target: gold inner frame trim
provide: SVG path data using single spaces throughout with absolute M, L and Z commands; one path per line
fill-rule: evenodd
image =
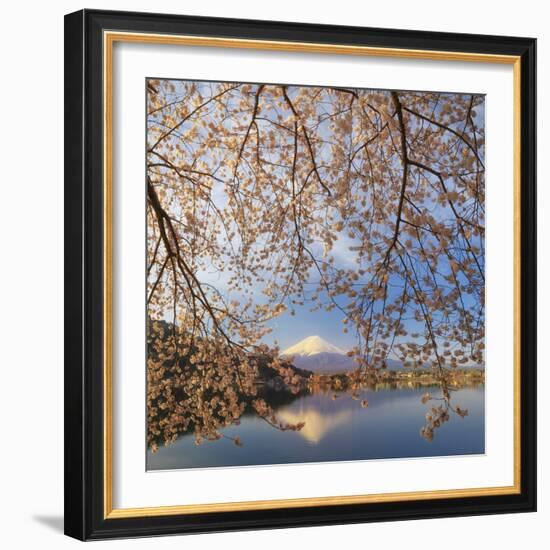
M 103 180 L 104 202 L 104 445 L 104 519 L 164 516 L 204 513 L 276 509 L 424 500 L 519 494 L 521 490 L 520 373 L 521 332 L 520 283 L 521 256 L 520 243 L 521 212 L 520 208 L 521 172 L 521 65 L 520 56 L 358 46 L 282 41 L 239 39 L 177 35 L 103 31 L 103 62 L 104 84 L 103 88 L 104 132 L 104 175 Z M 251 501 L 113 509 L 113 449 L 112 442 L 113 400 L 112 377 L 113 373 L 112 350 L 112 264 L 113 242 L 112 226 L 113 208 L 113 152 L 112 147 L 113 125 L 113 47 L 116 42 L 211 47 L 361 56 L 504 64 L 513 65 L 514 171 L 514 398 L 513 440 L 514 444 L 514 483 L 510 486 L 423 491 Z

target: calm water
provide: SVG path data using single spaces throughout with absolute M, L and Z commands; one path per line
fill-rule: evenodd
M 462 418 L 451 412 L 449 421 L 436 430 L 433 442 L 428 442 L 418 432 L 425 423 L 425 414 L 431 405 L 437 406 L 440 402 L 436 401 L 426 404 L 420 403 L 421 396 L 429 390 L 434 396 L 439 395 L 437 388 L 366 390 L 361 393 L 360 399 L 367 399 L 370 405 L 365 409 L 347 393 L 341 393 L 336 400 L 332 399 L 333 392 L 305 395 L 288 404 L 277 409 L 278 418 L 289 423 L 304 421 L 306 426 L 298 432 L 276 430 L 261 419 L 252 415 L 243 415 L 240 426 L 232 426 L 224 430 L 225 435 L 233 437 L 238 435 L 244 444 L 238 448 L 231 440 L 223 439 L 196 446 L 192 435 L 182 435 L 172 446 L 160 448 L 154 455 L 148 450 L 147 459 L 148 470 L 292 463 L 455 455 L 470 454 L 483 454 L 485 450 L 484 387 L 478 386 L 453 392 L 452 404 L 469 410 L 468 416 Z

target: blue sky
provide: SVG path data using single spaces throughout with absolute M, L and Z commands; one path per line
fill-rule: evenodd
M 263 339 L 267 344 L 273 344 L 276 339 L 282 350 L 311 335 L 317 335 L 331 343 L 346 350 L 356 345 L 356 340 L 352 333 L 345 334 L 342 330 L 343 326 L 342 320 L 343 316 L 342 312 L 335 309 L 328 312 L 324 310 L 310 311 L 311 305 L 296 307 L 294 317 L 287 311 L 268 324 L 274 331 Z
M 329 311 L 322 309 L 311 310 L 315 304 L 306 302 L 303 306 L 298 305 L 294 307 L 294 316 L 288 311 L 268 323 L 268 327 L 273 331 L 264 337 L 264 342 L 272 346 L 276 340 L 282 350 L 311 335 L 318 335 L 328 341 L 344 349 L 349 349 L 358 343 L 351 327 L 349 333 L 344 333 L 342 320 L 345 315 L 337 309 Z M 353 269 L 356 265 L 356 253 L 350 251 L 348 247 L 359 244 L 353 239 L 342 233 L 331 249 L 330 254 L 334 259 L 336 268 L 342 268 Z M 210 284 L 216 287 L 218 291 L 227 296 L 227 285 L 229 274 L 219 271 L 201 270 L 198 274 L 201 282 Z M 226 202 L 223 187 L 214 185 L 213 197 L 218 206 L 223 207 Z M 403 319 L 408 331 L 414 331 L 419 328 L 417 321 Z M 253 290 L 256 298 L 261 302 L 265 301 L 261 286 L 255 286 Z M 328 129 L 328 123 L 322 123 L 319 133 L 328 140 L 330 136 Z M 478 122 L 484 123 L 484 104 L 475 109 L 478 116 Z M 175 85 L 175 97 L 182 93 L 183 82 L 173 81 Z M 205 95 L 209 93 L 211 83 L 197 83 L 200 87 L 204 88 Z M 439 208 L 437 204 L 427 205 L 433 211 Z M 295 87 L 290 87 L 288 92 L 291 97 L 295 92 Z M 466 298 L 467 307 L 474 298 Z M 310 280 L 314 280 L 316 274 L 312 271 Z M 190 144 L 185 145 L 192 151 L 194 146 Z M 315 243 L 313 249 L 321 245 Z M 340 305 L 344 306 L 346 302 L 342 301 Z M 242 296 L 234 296 L 239 300 Z M 318 249 L 320 256 L 322 250 Z M 193 124 L 190 120 L 189 127 Z

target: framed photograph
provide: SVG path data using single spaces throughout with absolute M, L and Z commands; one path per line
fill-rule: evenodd
M 536 510 L 535 39 L 86 10 L 65 16 L 65 287 L 65 530 L 81 540 L 532 511 Z

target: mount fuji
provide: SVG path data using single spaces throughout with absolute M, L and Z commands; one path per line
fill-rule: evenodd
M 356 363 L 349 357 L 345 351 L 321 338 L 320 336 L 309 336 L 296 344 L 284 350 L 280 355 L 284 357 L 292 357 L 294 366 L 319 373 L 328 373 L 345 372 L 356 368 Z

